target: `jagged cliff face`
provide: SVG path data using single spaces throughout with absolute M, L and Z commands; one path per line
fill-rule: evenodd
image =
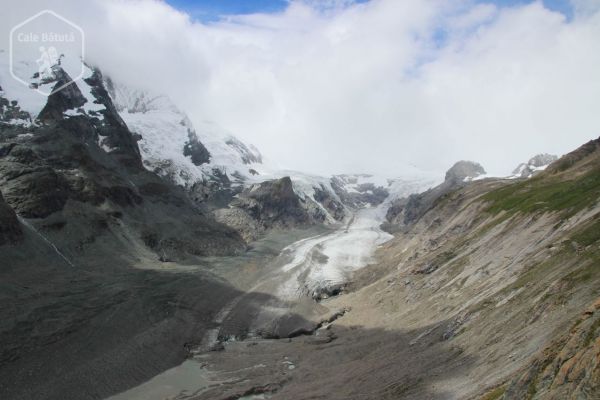
M 24 218 L 36 218 L 36 224 L 57 227 L 51 233 L 75 254 L 104 235 L 114 236 L 115 231 L 126 229 L 149 250 L 155 252 L 158 257 L 183 257 L 187 254 L 223 254 L 243 249 L 242 243 L 235 233 L 198 212 L 181 190 L 144 168 L 137 143 L 139 137 L 132 133 L 117 112 L 103 84 L 102 76 L 98 70 L 88 69 L 88 74 L 82 82 L 70 85 L 49 97 L 47 102 L 32 125 L 8 124 L 0 126 L 0 179 L 6 203 Z M 55 66 L 55 81 L 58 86 L 71 79 L 60 66 Z M 176 217 L 180 212 L 191 218 L 187 225 Z M 81 231 L 81 237 L 65 238 L 74 231 Z M 95 228 L 84 234 L 90 226 Z
M 215 210 L 215 215 L 217 220 L 239 231 L 247 241 L 255 240 L 269 229 L 289 229 L 295 227 L 305 227 L 310 224 L 324 223 L 325 215 L 317 210 L 312 210 L 304 204 L 294 191 L 291 179 L 287 177 L 276 180 L 268 181 L 253 185 L 239 193 L 231 202 L 227 208 Z

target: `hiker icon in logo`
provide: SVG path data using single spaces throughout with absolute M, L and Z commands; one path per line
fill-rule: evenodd
M 52 67 L 60 63 L 58 54 L 56 49 L 53 45 L 47 49 L 43 46 L 39 47 L 40 54 L 40 58 L 35 61 L 38 65 L 39 67 L 38 71 L 41 78 L 51 78 L 53 75 Z
M 53 11 L 47 9 L 39 12 L 16 25 L 11 29 L 9 37 L 9 72 L 15 80 L 45 96 L 49 96 L 83 78 L 87 69 L 84 63 L 85 53 L 84 32 L 79 26 Z

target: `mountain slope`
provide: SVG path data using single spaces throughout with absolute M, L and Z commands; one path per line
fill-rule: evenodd
M 540 371 L 538 362 L 530 360 L 548 344 L 570 330 L 579 317 L 600 294 L 599 245 L 600 153 L 597 139 L 563 157 L 534 178 L 514 184 L 492 179 L 475 183 L 447 194 L 405 232 L 400 234 L 381 250 L 380 280 L 368 276 L 376 271 L 364 271 L 361 280 L 373 283 L 340 302 L 354 306 L 346 324 L 360 320 L 402 330 L 431 326 L 413 338 L 415 343 L 422 342 L 439 349 L 460 348 L 461 354 L 434 371 L 441 377 L 415 385 L 413 394 L 435 385 L 437 393 L 454 393 L 449 397 L 472 397 L 508 380 L 522 368 Z M 584 399 L 598 396 L 598 364 L 583 356 L 589 343 L 593 343 L 600 333 L 587 323 L 581 326 L 582 334 L 573 334 L 568 352 L 553 362 L 557 369 L 570 370 L 576 362 L 580 366 L 576 381 L 556 377 L 553 385 L 547 383 L 554 372 L 545 372 L 548 376 L 500 387 L 496 394 L 507 388 L 505 398 L 558 398 L 567 393 L 577 398 L 577 394 L 585 393 Z M 443 378 L 454 363 L 465 365 L 468 372 L 447 381 Z M 574 359 L 579 348 L 582 355 Z
M 470 182 L 438 195 L 418 218 L 410 221 L 376 252 L 378 262 L 355 272 L 346 294 L 323 301 L 323 326 L 312 336 L 283 341 L 225 344 L 225 351 L 205 359 L 211 371 L 220 371 L 220 377 L 236 377 L 240 383 L 226 387 L 217 387 L 191 398 L 211 399 L 263 393 L 274 399 L 342 398 L 347 399 L 529 399 L 598 398 L 600 391 L 597 347 L 600 340 L 597 305 L 600 294 L 600 230 L 598 224 L 600 220 L 600 147 L 597 139 L 557 161 L 531 179 L 517 182 L 491 178 Z M 266 366 L 258 372 L 249 368 L 257 363 Z M 293 369 L 280 368 L 281 361 L 293 365 Z
M 165 252 L 183 256 L 184 252 L 214 254 L 222 251 L 215 244 L 221 239 L 227 252 L 240 247 L 234 233 L 203 215 L 188 201 L 182 191 L 143 167 L 136 140 L 116 111 L 102 83 L 100 71 L 88 69 L 88 75 L 84 80 L 50 96 L 47 103 L 38 116 L 36 124 L 29 127 L 8 124 L 3 128 L 0 174 L 5 200 L 19 215 L 28 218 L 52 218 L 56 226 L 67 223 L 67 215 L 79 210 L 89 209 L 90 219 L 100 221 L 107 226 L 98 230 L 109 234 L 112 223 L 117 229 L 124 222 L 128 229 L 134 228 L 144 240 L 147 247 L 159 253 Z M 186 236 L 184 226 L 174 215 L 187 215 L 197 228 L 193 236 Z M 73 229 L 84 229 L 89 222 L 86 216 L 68 220 Z M 69 77 L 62 68 L 56 68 L 58 84 Z M 211 231 L 210 239 L 200 233 L 203 229 Z M 177 237 L 172 235 L 178 230 Z
M 151 94 L 147 91 L 132 89 L 107 79 L 106 84 L 120 114 L 128 126 L 140 136 L 140 146 L 143 162 L 146 167 L 182 187 L 199 206 L 208 211 L 215 211 L 216 216 L 244 234 L 246 239 L 252 240 L 265 233 L 265 227 L 286 222 L 280 221 L 267 221 L 251 218 L 233 204 L 234 197 L 255 185 L 261 186 L 287 177 L 291 178 L 294 193 L 309 216 L 303 222 L 334 224 L 346 217 L 347 211 L 332 187 L 328 178 L 312 176 L 292 171 L 283 171 L 269 164 L 255 147 L 244 143 L 214 123 L 204 122 L 194 126 L 187 116 L 181 111 L 165 96 Z M 240 225 L 241 220 L 248 226 L 243 229 Z M 231 203 L 231 210 L 227 210 Z
M 0 298 L 2 302 L 0 334 L 0 397 L 4 399 L 62 399 L 102 398 L 149 378 L 165 369 L 179 364 L 188 354 L 183 344 L 201 339 L 212 317 L 237 291 L 205 270 L 181 275 L 175 273 L 180 263 L 197 262 L 200 256 L 236 254 L 247 249 L 239 234 L 200 211 L 180 188 L 143 167 L 136 137 L 119 116 L 106 91 L 100 71 L 88 68 L 84 80 L 46 98 L 0 74 L 0 163 Z M 54 67 L 54 85 L 68 79 L 67 64 Z

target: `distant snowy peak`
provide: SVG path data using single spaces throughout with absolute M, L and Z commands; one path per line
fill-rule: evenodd
M 461 182 L 470 182 L 470 181 L 482 179 L 487 176 L 485 169 L 477 162 L 461 160 L 454 164 L 446 173 L 445 177 L 445 181 L 451 184 L 455 184 Z
M 555 155 L 545 154 L 539 154 L 533 157 L 526 163 L 522 163 L 513 170 L 511 178 L 515 179 L 520 178 L 529 178 L 537 173 L 546 169 L 550 164 L 559 158 Z
M 148 168 L 184 187 L 190 187 L 199 182 L 222 181 L 228 185 L 241 183 L 261 173 L 263 157 L 255 147 L 244 143 L 223 129 L 210 122 L 200 123 L 196 128 L 187 116 L 166 96 L 120 84 L 108 78 L 103 78 L 99 70 L 86 65 L 80 58 L 61 55 L 53 66 L 41 74 L 35 61 L 18 59 L 14 67 L 20 75 L 28 77 L 28 86 L 14 79 L 9 73 L 9 58 L 7 52 L 0 50 L 0 123 L 25 126 L 38 123 L 45 118 L 70 118 L 84 116 L 95 119 L 100 126 L 107 112 L 117 115 L 136 136 L 144 164 Z M 50 92 L 64 83 L 71 82 L 72 77 L 80 78 L 51 97 L 39 93 L 36 89 Z M 107 139 L 100 135 L 98 145 L 107 152 L 114 150 Z M 47 115 L 50 109 L 54 115 Z M 49 102 L 57 103 L 49 107 Z M 107 103 L 111 109 L 107 111 Z
M 259 151 L 253 146 L 245 143 L 212 121 L 201 121 L 194 123 L 165 96 L 152 94 L 145 90 L 133 89 L 107 78 L 105 84 L 121 116 L 131 131 L 142 137 L 138 142 L 144 165 L 157 173 L 186 188 L 194 199 L 203 203 L 209 200 L 218 201 L 246 190 L 251 190 L 265 182 L 279 180 L 285 177 L 290 177 L 294 191 L 310 215 L 321 216 L 325 221 L 334 223 L 344 217 L 343 206 L 332 187 L 329 178 L 314 176 L 293 171 L 284 171 L 269 165 Z
M 240 184 L 255 175 L 260 174 L 257 170 L 263 159 L 259 151 L 252 146 L 246 144 L 212 122 L 203 122 L 194 126 L 186 114 L 182 111 L 166 96 L 152 93 L 146 90 L 136 89 L 107 78 L 105 84 L 118 111 L 130 129 L 141 136 L 139 144 L 145 166 L 183 186 L 189 188 L 199 183 L 220 181 L 225 185 Z
M 332 180 L 343 186 L 346 191 L 351 192 L 363 193 L 373 187 L 379 187 L 384 188 L 390 185 L 390 179 L 368 174 L 342 174 L 340 175 L 335 175 Z
M 365 174 L 344 174 L 331 177 L 331 186 L 344 204 L 353 208 L 361 208 L 367 206 L 375 206 L 381 204 L 390 194 L 388 187 L 391 182 L 387 179 Z
M 78 59 L 61 56 L 55 64 L 40 73 L 35 62 L 17 59 L 13 63 L 13 69 L 17 75 L 27 77 L 28 86 L 9 75 L 9 62 L 7 53 L 0 50 L 0 98 L 4 99 L 0 108 L 0 121 L 16 125 L 28 126 L 43 117 L 42 112 L 48 108 L 48 102 L 54 99 L 60 99 L 60 107 L 53 107 L 55 112 L 59 109 L 65 118 L 78 115 L 86 115 L 99 119 L 103 118 L 102 112 L 107 108 L 102 101 L 98 100 L 89 82 L 93 79 L 95 70 Z M 48 93 L 57 87 L 63 87 L 58 96 L 49 97 L 39 92 L 38 89 Z M 72 77 L 80 77 L 77 81 L 72 81 Z
M 344 205 L 356 209 L 377 206 L 384 203 L 389 204 L 398 199 L 403 198 L 415 193 L 420 193 L 442 182 L 441 177 L 437 174 L 420 171 L 415 168 L 409 167 L 405 171 L 401 171 L 399 177 L 392 178 L 372 175 L 368 174 L 352 174 L 336 175 L 331 178 L 331 185 L 335 192 L 341 200 Z

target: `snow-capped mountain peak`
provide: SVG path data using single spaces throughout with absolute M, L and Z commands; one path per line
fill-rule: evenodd
M 510 178 L 514 179 L 519 178 L 529 178 L 537 173 L 546 169 L 550 164 L 558 159 L 557 155 L 553 155 L 544 153 L 543 154 L 539 154 L 531 158 L 528 162 L 519 164 L 513 171 Z
M 227 176 L 227 184 L 239 184 L 254 176 L 264 159 L 257 149 L 242 142 L 231 134 L 212 122 L 205 122 L 194 125 L 185 113 L 178 108 L 166 95 L 155 94 L 143 89 L 134 89 L 106 78 L 105 84 L 118 112 L 131 130 L 141 136 L 139 145 L 145 165 L 179 185 L 189 188 L 200 182 L 218 181 Z

